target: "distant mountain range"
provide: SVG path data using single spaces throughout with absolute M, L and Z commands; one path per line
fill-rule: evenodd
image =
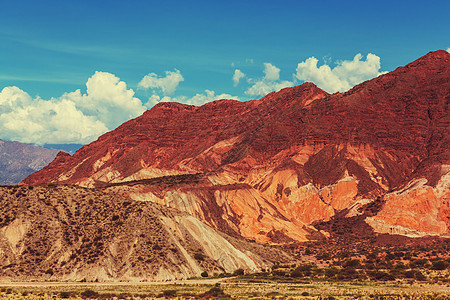
M 64 151 L 69 153 L 72 154 L 74 153 L 84 145 L 80 144 L 45 144 L 41 147 L 48 149 L 55 149 Z
M 429 54 L 405 66 L 358 85 L 345 93 L 328 94 L 310 83 L 272 93 L 258 100 L 243 102 L 228 100 L 215 101 L 198 107 L 176 103 L 160 103 L 139 117 L 127 122 L 71 155 L 61 152 L 50 165 L 26 178 L 21 184 L 37 185 L 45 183 L 74 184 L 120 194 L 135 200 L 149 201 L 184 211 L 222 232 L 263 242 L 280 243 L 325 237 L 331 233 L 316 224 L 330 220 L 339 212 L 349 217 L 361 215 L 364 207 L 375 201 L 381 202 L 378 209 L 365 217 L 363 222 L 376 232 L 402 234 L 412 236 L 435 235 L 448 236 L 450 231 L 450 123 L 450 53 L 440 50 Z
M 52 161 L 60 150 L 50 149 L 45 149 L 41 147 L 15 142 L 0 140 L 0 184 L 17 184 L 30 174 L 39 170 Z

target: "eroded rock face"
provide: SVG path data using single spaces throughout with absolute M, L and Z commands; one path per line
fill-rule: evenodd
M 450 237 L 450 169 L 448 165 L 442 165 L 442 177 L 434 187 L 430 185 L 426 179 L 415 179 L 410 182 L 401 190 L 389 193 L 385 197 L 386 203 L 382 210 L 375 216 L 366 219 L 366 222 L 374 228 L 378 232 L 382 233 L 401 234 L 413 237 L 431 235 L 441 235 Z
M 425 233 L 442 234 L 448 233 L 445 193 L 435 197 L 437 185 L 443 180 L 442 165 L 450 164 L 449 136 L 450 54 L 445 51 L 436 51 L 394 71 L 358 85 L 345 93 L 328 94 L 309 83 L 269 94 L 261 99 L 244 102 L 221 100 L 198 107 L 174 103 L 161 103 L 139 117 L 124 124 L 76 152 L 73 156 L 60 156 L 47 167 L 24 180 L 23 184 L 37 184 L 45 182 L 77 184 L 88 187 L 101 187 L 139 200 L 150 201 L 185 211 L 206 223 L 225 232 L 251 238 L 261 242 L 285 242 L 308 239 L 319 234 L 311 224 L 316 221 L 325 221 L 340 211 L 387 194 L 386 208 L 380 211 L 380 215 L 367 221 L 378 231 L 385 232 L 392 225 Z M 413 224 L 406 215 L 414 216 L 418 213 L 414 209 L 416 201 L 422 206 L 430 197 L 438 199 L 423 214 L 428 216 Z M 420 192 L 409 189 L 413 182 L 426 182 Z
M 269 267 L 274 261 L 291 259 L 287 255 L 277 250 L 267 248 L 230 237 L 215 230 L 191 216 L 147 202 L 135 201 L 119 196 L 73 186 L 52 186 L 20 187 L 0 187 L 0 278 L 11 278 L 15 280 L 61 280 L 78 281 L 83 279 L 104 281 L 121 280 L 131 281 L 181 279 L 198 276 L 205 270 L 210 274 L 230 273 L 239 268 L 254 271 Z

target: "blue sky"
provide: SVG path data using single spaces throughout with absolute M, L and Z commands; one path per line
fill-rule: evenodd
M 0 112 L 0 138 L 35 143 L 86 143 L 160 101 L 177 101 L 199 105 L 220 96 L 245 100 L 259 98 L 267 91 L 311 81 L 329 92 L 342 91 L 355 84 L 406 64 L 431 51 L 450 48 L 450 27 L 448 23 L 449 1 L 264 1 L 59 1 L 20 1 L 0 0 Z M 363 70 L 356 81 L 348 80 L 356 69 Z M 237 82 L 232 80 L 237 68 L 242 74 Z M 118 95 L 112 103 L 107 99 L 116 97 L 109 91 L 115 89 Z M 110 119 L 98 117 L 99 112 L 111 115 Z M 66 124 L 60 123 L 71 116 L 78 116 Z M 86 83 L 91 77 L 91 90 L 88 94 Z M 75 128 L 73 136 L 63 132 Z M 330 70 L 318 69 L 326 63 Z M 77 126 L 80 121 L 87 126 Z M 45 110 L 52 112 L 45 117 Z M 362 55 L 354 61 L 358 52 Z M 40 127 L 32 130 L 25 127 Z M 144 81 L 145 76 L 154 73 Z M 170 89 L 164 84 L 172 84 Z

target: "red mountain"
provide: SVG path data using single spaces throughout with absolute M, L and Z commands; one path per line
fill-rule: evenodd
M 137 118 L 127 122 L 76 152 L 73 156 L 61 153 L 49 166 L 25 179 L 22 184 L 59 183 L 77 184 L 89 187 L 101 187 L 139 200 L 152 201 L 186 211 L 216 228 L 260 241 L 278 242 L 307 239 L 318 232 L 311 224 L 316 221 L 328 221 L 337 211 L 348 210 L 349 216 L 359 214 L 358 208 L 380 197 L 384 199 L 385 205 L 377 215 L 366 218 L 366 223 L 379 232 L 398 233 L 416 236 L 425 234 L 444 235 L 449 234 L 450 222 L 449 185 L 450 181 L 449 112 L 450 90 L 450 54 L 441 50 L 429 54 L 405 66 L 356 86 L 347 92 L 330 95 L 310 83 L 272 93 L 258 100 L 243 102 L 228 100 L 215 101 L 198 107 L 174 103 L 161 103 Z

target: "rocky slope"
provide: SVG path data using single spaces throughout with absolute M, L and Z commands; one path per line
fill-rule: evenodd
M 0 140 L 0 184 L 18 184 L 29 175 L 41 169 L 49 163 L 53 161 L 59 151 L 58 150 L 41 148 L 37 146 L 29 145 L 17 142 L 13 142 Z
M 311 224 L 317 221 L 327 221 L 340 210 L 354 209 L 383 195 L 386 200 L 384 207 L 375 215 L 366 220 L 376 231 L 416 235 L 447 235 L 450 228 L 448 190 L 448 177 L 450 161 L 449 133 L 450 55 L 447 51 L 436 51 L 394 71 L 358 85 L 347 92 L 330 95 L 310 83 L 269 94 L 261 99 L 244 102 L 220 100 L 197 107 L 175 103 L 162 103 L 79 150 L 74 155 L 60 154 L 49 166 L 25 179 L 22 184 L 37 184 L 47 182 L 76 184 L 87 187 L 100 187 L 139 200 L 155 202 L 187 212 L 215 228 L 262 242 L 284 242 L 304 240 L 327 234 L 316 229 Z
M 271 266 L 272 262 L 289 260 L 289 256 L 279 251 L 224 235 L 209 227 L 191 216 L 147 202 L 138 202 L 122 197 L 74 186 L 53 185 L 32 187 L 0 187 L 0 279 L 5 280 L 62 280 L 77 281 L 85 279 L 89 281 L 125 280 L 130 281 L 179 279 L 198 276 L 205 271 L 209 274 L 231 273 L 240 267 L 250 272 Z

